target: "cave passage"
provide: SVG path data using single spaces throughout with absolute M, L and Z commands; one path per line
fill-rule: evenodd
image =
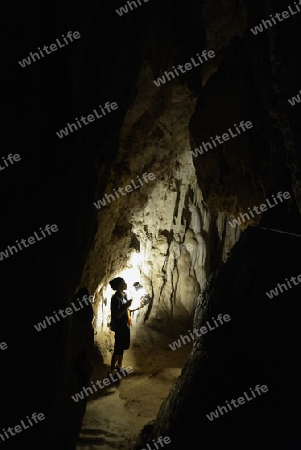
M 132 123 L 134 116 L 140 124 L 144 104 L 150 101 L 144 98 L 153 96 L 153 89 L 137 94 L 137 99 L 126 116 L 120 136 L 118 166 L 113 165 L 109 183 L 100 202 L 94 204 L 98 210 L 98 229 L 84 269 L 81 285 L 91 286 L 101 270 L 107 274 L 95 285 L 94 322 L 95 342 L 98 356 L 91 378 L 94 386 L 97 381 L 107 378 L 108 386 L 104 389 L 90 386 L 87 407 L 78 443 L 78 450 L 93 448 L 115 448 L 119 445 L 133 446 L 142 428 L 154 420 L 172 385 L 179 376 L 198 335 L 193 331 L 194 313 L 209 274 L 216 261 L 225 261 L 228 253 L 239 237 L 241 229 L 227 225 L 225 213 L 210 214 L 198 185 L 191 152 L 187 150 L 189 143 L 188 116 L 178 115 L 179 138 L 183 143 L 175 150 L 169 137 L 170 119 L 178 110 L 177 102 L 166 106 L 165 119 L 161 112 L 159 120 L 146 118 L 146 123 L 138 128 Z M 134 283 L 139 282 L 149 300 L 142 309 L 132 312 L 131 345 L 124 355 L 123 366 L 133 371 L 128 375 L 115 382 L 108 376 L 115 335 L 110 329 L 110 301 L 114 293 L 108 282 L 116 276 L 124 278 L 127 284 L 127 298 L 133 298 L 132 310 L 139 304 L 139 298 L 135 292 Z M 152 137 L 156 132 L 160 138 L 161 153 L 148 168 L 144 163 L 156 151 Z M 182 108 L 190 110 L 194 103 L 188 91 L 183 88 L 182 97 Z M 141 155 L 143 127 L 147 127 L 150 141 Z M 146 183 L 141 182 L 145 173 L 153 173 L 153 179 Z M 121 195 L 126 186 L 137 186 L 128 190 L 127 195 Z M 147 79 L 151 76 L 146 70 L 142 77 Z M 213 322 L 209 326 L 208 331 L 216 329 Z M 118 196 L 118 186 L 124 187 Z
M 190 304 L 183 305 L 177 297 L 180 286 L 171 291 L 168 282 L 179 274 L 180 282 L 185 290 L 185 277 L 195 278 L 192 261 L 196 261 L 197 243 L 167 242 L 165 233 L 154 241 L 146 236 L 141 225 L 137 224 L 135 228 L 135 242 L 144 237 L 138 251 L 130 247 L 131 255 L 119 272 L 109 274 L 97 287 L 94 296 L 97 300 L 93 303 L 94 315 L 93 324 L 95 345 L 94 366 L 91 376 L 90 387 L 82 390 L 87 398 L 87 407 L 77 447 L 78 450 L 92 449 L 132 448 L 142 428 L 155 419 L 162 401 L 166 398 L 173 383 L 180 374 L 193 345 L 193 340 L 189 333 L 193 326 L 194 305 L 197 301 L 197 297 L 190 300 Z M 123 277 L 127 284 L 126 297 L 134 300 L 130 309 L 136 309 L 140 304 L 141 294 L 147 301 L 141 309 L 131 312 L 131 344 L 129 350 L 125 350 L 122 366 L 130 372 L 122 372 L 119 376 L 110 374 L 110 364 L 114 343 L 114 334 L 110 329 L 110 301 L 114 293 L 108 282 L 116 276 Z M 198 280 L 194 279 L 192 295 L 199 290 Z M 133 284 L 138 282 L 142 288 L 137 291 Z M 170 308 L 176 313 L 176 319 L 171 318 Z M 166 204 L 171 201 L 166 191 Z M 130 213 L 133 223 L 137 220 L 134 215 Z M 159 207 L 159 199 L 153 198 Z M 112 264 L 118 264 L 118 260 L 112 260 Z M 139 211 L 139 215 L 148 213 Z M 181 241 L 186 239 L 182 236 Z

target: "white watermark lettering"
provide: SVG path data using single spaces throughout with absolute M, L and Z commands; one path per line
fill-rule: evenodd
M 183 65 L 179 64 L 177 67 L 173 66 L 173 71 L 165 71 L 163 76 L 156 79 L 158 80 L 153 80 L 153 83 L 158 87 L 164 84 L 177 76 L 179 76 L 194 68 L 199 66 L 209 59 L 215 58 L 215 52 L 211 50 L 209 51 L 203 50 L 200 57 L 198 52 L 196 56 L 197 62 L 192 56 L 189 61 Z
M 0 252 L 0 261 L 2 261 L 4 256 L 4 258 L 9 258 L 10 255 L 14 255 L 14 252 L 17 253 L 24 248 L 28 248 L 28 247 L 36 242 L 41 240 L 45 238 L 53 233 L 58 231 L 58 228 L 56 224 L 51 225 L 51 227 L 48 223 L 44 228 L 40 227 L 40 232 L 42 236 L 42 237 L 38 235 L 38 232 L 34 232 L 34 237 L 32 236 L 26 239 L 20 239 L 20 243 L 17 239 L 16 241 L 16 245 L 18 246 L 13 245 L 11 246 L 7 246 L 6 250 Z
M 203 154 L 203 149 L 207 152 L 208 150 L 213 148 L 213 146 L 216 147 L 220 144 L 222 144 L 232 138 L 236 137 L 242 133 L 242 132 L 246 132 L 247 130 L 252 128 L 253 126 L 252 122 L 248 121 L 247 122 L 241 121 L 239 125 L 234 124 L 235 130 L 236 130 L 238 134 L 233 133 L 232 129 L 230 127 L 227 131 L 230 133 L 224 133 L 220 136 L 221 135 L 216 135 L 215 138 L 211 137 L 211 142 L 205 142 L 207 143 L 202 142 L 199 148 L 197 148 L 192 151 L 191 152 L 194 157 L 198 157 L 198 154 Z
M 118 187 L 118 193 L 119 192 L 124 196 L 128 193 L 132 192 L 134 187 L 135 190 L 143 186 L 143 183 L 139 176 L 137 176 L 138 182 L 137 180 L 131 180 L 131 184 L 128 185 L 124 187 L 125 188 Z M 103 207 L 107 205 L 107 203 L 105 202 L 111 203 L 111 201 L 115 201 L 117 199 L 116 198 L 120 198 L 120 195 L 117 193 L 116 189 L 113 189 L 114 193 L 110 194 L 105 194 L 105 198 L 104 196 L 103 199 L 93 203 L 96 208 L 99 209 L 103 206 Z M 147 182 L 148 184 L 148 180 L 151 181 L 155 179 L 156 178 L 154 174 L 152 173 L 146 174 L 148 173 L 143 173 L 142 177 L 146 184 Z M 135 183 L 135 181 L 138 183 L 139 180 L 140 185 L 137 186 Z M 126 191 L 124 194 L 123 189 Z M 115 199 L 114 194 L 116 197 Z
M 268 391 L 268 387 L 265 385 L 260 386 L 259 384 L 253 389 L 257 392 L 255 393 L 250 387 L 250 389 L 252 396 L 253 397 L 248 397 L 248 393 L 246 392 L 243 393 L 244 397 L 240 397 L 236 400 L 231 400 L 230 402 L 226 401 L 226 406 L 220 406 L 218 405 L 217 409 L 209 414 L 205 416 L 211 421 L 219 417 L 225 413 L 227 413 L 233 409 L 229 403 L 230 403 L 236 408 L 237 408 L 241 405 L 245 404 L 246 400 L 250 401 L 255 398 L 256 398 L 256 393 L 257 393 L 260 397 L 261 393 L 265 393 Z M 238 406 L 236 403 L 237 400 Z
M 285 288 L 285 291 L 288 291 L 288 289 L 298 285 L 301 283 L 301 275 L 298 275 L 298 277 L 293 277 L 293 275 L 289 281 L 288 278 L 285 279 L 286 281 L 287 282 L 282 284 L 278 283 L 276 287 L 268 292 L 266 292 L 266 294 L 271 300 L 275 295 L 275 297 L 279 295 L 279 293 L 283 293 L 283 288 Z M 278 290 L 279 288 L 279 292 L 278 294 Z M 293 283 L 293 285 L 290 284 Z M 297 279 L 298 281 L 295 280 Z
M 134 1 L 127 1 L 127 5 L 126 3 L 123 7 L 118 8 L 120 9 L 115 10 L 119 16 L 121 16 L 129 12 L 128 7 L 129 5 L 129 7 L 132 12 L 133 8 L 132 6 L 133 4 L 135 8 L 139 8 L 138 7 L 137 3 L 139 3 L 140 7 L 142 5 L 141 0 L 138 0 Z M 143 0 L 144 2 L 145 3 L 149 1 L 150 0 Z
M 148 442 L 146 445 L 146 449 L 143 448 L 142 450 L 158 450 L 163 447 L 164 447 L 164 444 L 167 445 L 170 443 L 171 443 L 171 439 L 167 436 L 164 437 L 164 439 L 161 435 L 158 439 L 157 437 L 157 442 L 153 439 L 151 444 L 155 446 L 152 448 Z M 160 448 L 158 445 L 156 444 L 160 444 Z
M 298 95 L 293 97 L 290 99 L 288 99 L 288 102 L 292 105 L 290 106 L 295 106 L 295 104 L 297 104 L 301 102 L 301 90 L 300 90 Z
M 1 342 L 0 345 L 0 349 L 2 350 L 6 350 L 8 347 L 6 343 L 7 342 Z
M 67 38 L 63 35 L 62 34 L 63 41 L 64 39 L 65 44 L 61 43 L 59 39 L 56 39 L 56 43 L 59 45 L 53 44 L 49 46 L 44 45 L 43 49 L 38 48 L 39 53 L 34 53 L 30 52 L 29 56 L 21 61 L 18 61 L 22 68 L 26 68 L 25 67 L 30 65 L 31 63 L 36 61 L 36 58 L 41 59 L 41 57 L 45 58 L 45 56 L 43 52 L 44 50 L 45 54 L 50 54 L 58 49 L 58 47 L 60 48 L 64 47 L 69 44 L 68 40 L 66 39 L 68 38 L 70 42 L 73 42 L 73 39 L 78 39 L 81 37 L 79 32 L 77 31 L 73 32 L 73 34 L 70 30 L 67 34 Z
M 249 212 L 247 213 L 240 213 L 239 216 L 241 216 L 233 220 L 228 222 L 231 226 L 233 228 L 237 225 L 239 225 L 246 220 L 252 220 L 249 216 L 255 217 L 253 213 L 250 208 L 248 208 Z M 260 205 L 259 207 L 255 206 L 252 209 L 259 215 L 263 212 L 267 211 L 269 209 L 267 208 L 272 208 L 279 204 L 278 203 L 278 202 L 274 195 L 272 195 L 273 201 L 275 203 L 271 203 L 268 199 L 266 201 L 267 205 L 265 204 Z M 283 195 L 281 191 L 277 193 L 277 197 L 281 204 L 283 201 L 283 199 L 287 200 L 292 196 L 288 193 L 290 192 L 284 192 Z
M 0 167 L 0 171 L 4 170 L 8 167 L 14 164 L 14 162 L 18 162 L 22 159 L 21 158 L 19 154 L 13 154 L 15 155 L 10 154 L 5 158 L 6 157 L 2 157 L 3 162 L 1 162 Z M 3 167 L 2 165 L 3 163 Z
M 77 123 L 77 125 L 74 123 L 67 123 L 67 127 L 63 129 L 62 129 L 58 132 L 56 132 L 57 136 L 61 139 L 65 136 L 69 136 L 69 131 L 72 133 L 80 128 L 82 128 L 81 122 L 85 125 L 89 125 L 89 123 L 94 122 L 96 117 L 97 119 L 100 118 L 104 117 L 100 114 L 94 109 L 93 112 L 96 115 L 90 114 L 87 117 L 83 116 L 79 119 L 76 117 L 75 119 Z M 108 113 L 113 112 L 110 110 L 116 110 L 118 107 L 117 103 L 113 102 L 112 103 L 106 102 L 103 109 L 102 105 L 98 105 L 103 115 L 106 115 L 104 109 L 105 107 L 108 112 Z
M 113 373 L 109 373 L 108 378 L 104 378 L 103 380 L 96 380 L 95 383 L 91 380 L 92 387 L 84 387 L 82 388 L 83 390 L 73 396 L 72 394 L 71 398 L 76 402 L 82 400 L 95 392 L 97 392 L 98 388 L 100 389 L 105 389 L 103 388 L 109 386 L 122 378 L 122 376 L 125 377 L 129 374 L 133 372 L 133 370 L 132 366 L 127 366 L 129 367 L 119 369 L 116 374 L 117 378 L 115 380 Z M 99 386 L 97 388 L 95 385 Z M 104 386 L 101 385 L 103 384 Z
M 61 309 L 58 312 L 58 313 L 54 311 L 53 313 L 56 318 L 56 319 L 52 316 L 45 316 L 45 320 L 42 321 L 44 322 L 40 322 L 36 325 L 34 325 L 35 328 L 38 332 L 42 330 L 42 329 L 46 329 L 48 325 L 50 325 L 53 323 L 57 323 L 57 321 L 60 321 L 60 317 L 57 315 L 60 314 L 61 318 L 65 318 L 82 309 L 86 306 L 94 302 L 94 295 L 89 295 L 91 296 L 84 295 L 81 299 L 77 299 L 80 305 L 80 308 L 76 308 L 76 305 L 72 302 L 70 307 L 67 307 L 65 310 Z M 84 306 L 82 303 L 83 301 L 85 304 Z
M 210 331 L 214 330 L 219 327 L 219 326 L 224 324 L 224 322 L 229 322 L 231 319 L 230 315 L 226 314 L 222 315 L 223 314 L 219 314 L 215 320 L 214 316 L 211 320 L 214 324 L 215 326 L 212 327 L 208 320 L 199 330 L 195 328 L 194 329 L 192 333 L 191 330 L 187 330 L 192 340 L 196 339 L 193 333 L 198 337 L 200 337 Z M 188 335 L 180 335 L 180 339 L 176 341 L 175 341 L 171 344 L 169 344 L 169 346 L 173 351 L 185 344 L 191 341 Z
M 26 419 L 20 421 L 20 425 L 16 425 L 13 427 L 8 427 L 5 431 L 4 427 L 2 430 L 3 430 L 0 434 L 0 438 L 3 442 L 8 439 L 11 437 L 9 436 L 14 436 L 24 430 L 28 429 L 36 424 L 40 421 L 44 420 L 45 418 L 44 414 L 42 413 L 33 413 L 30 419 L 27 415 Z
M 299 0 L 299 4 L 298 5 L 295 1 L 295 11 L 292 6 L 288 6 L 288 11 L 284 11 L 281 13 L 276 13 L 274 16 L 270 15 L 270 19 L 264 20 L 265 19 L 262 20 L 260 25 L 256 26 L 253 28 L 251 28 L 251 32 L 255 35 L 256 35 L 262 32 L 266 29 L 270 28 L 288 18 L 299 13 L 300 13 L 301 0 Z

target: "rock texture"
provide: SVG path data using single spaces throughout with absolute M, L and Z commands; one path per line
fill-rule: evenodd
M 229 226 L 224 214 L 215 212 L 211 214 L 203 200 L 202 193 L 198 187 L 191 154 L 188 150 L 188 120 L 194 111 L 195 101 L 188 89 L 178 85 L 159 93 L 156 87 L 150 88 L 152 81 L 150 69 L 143 69 L 139 79 L 136 99 L 126 117 L 121 133 L 121 146 L 117 164 L 109 176 L 110 181 L 105 192 L 107 196 L 134 181 L 139 188 L 125 196 L 106 197 L 112 202 L 101 208 L 98 215 L 98 231 L 95 236 L 95 243 L 88 257 L 80 285 L 88 285 L 97 292 L 96 316 L 96 328 L 107 332 L 110 319 L 110 299 L 114 291 L 107 287 L 110 279 L 123 273 L 128 283 L 134 284 L 136 273 L 152 300 L 147 309 L 137 317 L 138 321 L 152 328 L 175 334 L 180 329 L 186 330 L 191 325 L 198 295 L 203 288 L 210 272 L 216 268 L 221 261 L 225 261 L 228 252 L 240 235 L 240 229 Z M 153 173 L 156 180 L 145 182 L 142 178 L 142 173 Z M 142 181 L 142 187 L 137 180 L 137 175 Z M 99 340 L 102 341 L 102 335 L 98 333 Z
M 200 441 L 204 447 L 217 448 L 224 447 L 252 449 L 256 446 L 280 445 L 286 448 L 297 448 L 301 445 L 298 430 L 301 415 L 298 406 L 301 392 L 299 384 L 300 372 L 296 346 L 299 332 L 299 319 L 295 313 L 301 286 L 294 286 L 271 300 L 265 293 L 298 272 L 295 262 L 300 251 L 300 239 L 292 236 L 284 236 L 267 230 L 246 230 L 242 239 L 235 247 L 227 264 L 211 277 L 196 310 L 194 326 L 199 328 L 209 322 L 213 325 L 212 318 L 222 314 L 230 314 L 231 320 L 196 340 L 192 352 L 179 377 L 161 407 L 154 424 L 145 429 L 135 448 L 142 449 L 146 443 L 161 436 L 169 436 L 171 440 L 170 447 L 176 449 L 193 446 Z M 249 395 L 246 404 L 237 405 L 212 421 L 205 416 L 233 399 L 237 400 L 245 391 Z M 257 384 L 266 385 L 269 391 L 253 399 L 251 393 Z

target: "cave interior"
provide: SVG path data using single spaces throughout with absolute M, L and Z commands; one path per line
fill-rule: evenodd
M 291 5 L 291 10 L 283 0 L 254 2 L 243 0 L 187 0 L 184 4 L 154 0 L 127 2 L 127 12 L 120 13 L 121 1 L 78 1 L 39 6 L 23 4 L 7 18 L 5 59 L 9 62 L 5 105 L 7 144 L 2 150 L 0 172 L 2 199 L 1 267 L 3 288 L 1 323 L 2 397 L 0 443 L 8 448 L 25 447 L 42 450 L 155 449 L 164 447 L 175 450 L 199 446 L 210 449 L 263 449 L 278 446 L 287 450 L 300 450 L 300 314 L 301 189 L 300 74 L 300 41 L 301 7 Z M 134 371 L 116 387 L 111 399 L 135 397 L 123 403 L 118 420 L 108 393 L 76 402 L 71 397 L 108 370 L 115 337 L 110 328 L 111 279 L 119 276 L 127 280 L 129 296 L 133 294 L 133 283 L 140 282 L 149 300 L 141 310 L 132 313 L 131 344 L 123 359 Z M 86 288 L 93 299 L 89 308 L 58 316 L 60 310 L 71 308 L 80 289 Z M 34 413 L 42 413 L 45 418 L 17 432 L 9 431 Z M 251 399 L 229 408 L 230 400 L 241 398 L 246 391 Z M 264 19 L 271 22 L 256 34 L 250 31 Z M 273 17 L 286 9 L 290 16 L 278 23 Z M 38 331 L 35 326 L 48 316 L 47 327 Z M 140 395 L 141 406 L 145 413 L 136 413 Z M 42 45 L 57 44 L 43 53 Z M 208 329 L 192 337 L 193 329 Z M 207 417 L 219 407 L 218 416 Z M 172 349 L 169 344 L 179 342 L 178 348 Z M 257 386 L 266 386 L 259 396 Z M 162 446 L 158 438 L 168 437 Z

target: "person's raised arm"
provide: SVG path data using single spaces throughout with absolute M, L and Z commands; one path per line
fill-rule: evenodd
M 144 305 L 145 306 L 143 299 L 143 296 L 142 299 L 140 303 L 140 306 L 134 309 L 129 309 L 130 313 L 131 312 L 141 309 Z

